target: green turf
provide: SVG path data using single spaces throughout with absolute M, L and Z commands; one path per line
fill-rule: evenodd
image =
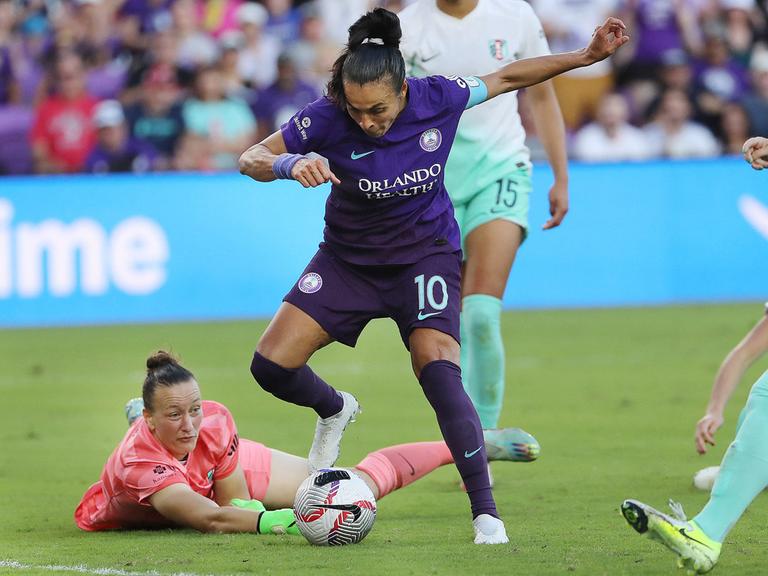
M 692 489 L 691 476 L 698 468 L 718 462 L 733 433 L 737 414 L 761 365 L 753 368 L 731 402 L 717 448 L 707 457 L 696 456 L 691 439 L 720 359 L 761 315 L 760 304 L 639 309 L 517 312 L 504 314 L 508 383 L 502 422 L 534 432 L 542 446 L 541 460 L 532 464 L 494 464 L 497 502 L 512 542 L 509 546 L 481 547 L 472 545 L 467 498 L 457 490 L 457 473 L 449 467 L 381 501 L 375 529 L 361 545 L 335 549 L 314 548 L 298 538 L 245 535 L 201 535 L 192 531 L 85 534 L 72 523 L 73 509 L 126 429 L 121 409 L 126 399 L 139 393 L 144 358 L 156 348 L 172 348 L 197 376 L 205 396 L 230 406 L 242 435 L 303 456 L 308 449 L 315 420 L 310 411 L 284 404 L 263 392 L 252 382 L 247 365 L 264 322 L 248 322 L 0 331 L 0 396 L 3 408 L 0 429 L 0 559 L 30 566 L 82 566 L 138 572 L 221 574 L 253 572 L 260 574 L 577 574 L 675 574 L 672 556 L 632 531 L 618 514 L 620 500 L 632 496 L 662 508 L 669 495 L 681 501 L 692 516 L 705 501 L 705 495 Z M 440 437 L 434 418 L 413 376 L 392 322 L 370 324 L 355 351 L 337 344 L 319 352 L 311 366 L 332 384 L 357 394 L 365 412 L 346 434 L 340 464 L 353 465 L 372 449 L 389 444 Z M 765 574 L 768 512 L 764 498 L 759 498 L 728 538 L 717 573 L 726 574 Z M 0 574 L 32 574 L 42 570 L 0 567 Z

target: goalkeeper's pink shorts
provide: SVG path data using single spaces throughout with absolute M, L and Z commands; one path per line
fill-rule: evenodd
M 270 482 L 271 472 L 271 450 L 263 444 L 242 438 L 239 445 L 239 462 L 245 476 L 251 498 L 259 500 L 263 500 Z

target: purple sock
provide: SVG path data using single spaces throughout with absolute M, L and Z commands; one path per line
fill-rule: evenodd
M 454 363 L 444 360 L 429 362 L 421 371 L 420 382 L 425 395 L 435 411 L 440 429 L 461 476 L 471 503 L 473 518 L 481 514 L 489 514 L 498 518 L 498 515 L 490 486 L 487 467 L 487 460 L 481 425 L 476 411 L 462 384 L 460 368 Z
M 251 367 L 251 373 L 262 388 L 280 399 L 297 405 L 311 407 L 322 418 L 326 418 L 338 413 L 343 407 L 343 398 L 334 389 L 315 374 L 306 364 L 296 369 L 283 368 L 255 351 Z

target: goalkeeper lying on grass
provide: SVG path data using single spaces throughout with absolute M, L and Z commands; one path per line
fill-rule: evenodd
M 87 490 L 75 512 L 75 522 L 82 530 L 143 529 L 177 526 L 191 527 L 204 532 L 298 533 L 291 507 L 297 487 L 309 474 L 307 460 L 238 437 L 234 420 L 226 407 L 216 402 L 202 400 L 199 386 L 193 375 L 168 353 L 161 351 L 148 358 L 142 398 L 133 400 L 125 407 L 131 427 L 105 464 L 100 480 Z M 454 462 L 444 442 L 422 442 L 389 447 L 370 453 L 354 469 L 378 498 L 411 483 L 439 467 Z M 539 451 L 531 448 L 532 438 L 518 428 L 486 431 L 486 449 L 489 459 L 527 461 L 535 458 Z

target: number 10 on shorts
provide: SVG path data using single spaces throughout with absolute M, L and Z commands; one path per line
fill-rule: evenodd
M 433 315 L 438 314 L 448 306 L 448 294 L 446 282 L 440 275 L 435 275 L 431 277 L 425 282 L 425 275 L 421 274 L 414 278 L 414 282 L 417 286 L 418 298 L 418 319 L 421 320 Z M 435 312 L 424 314 L 424 310 L 427 303 Z M 436 286 L 439 286 L 439 301 L 435 298 Z

